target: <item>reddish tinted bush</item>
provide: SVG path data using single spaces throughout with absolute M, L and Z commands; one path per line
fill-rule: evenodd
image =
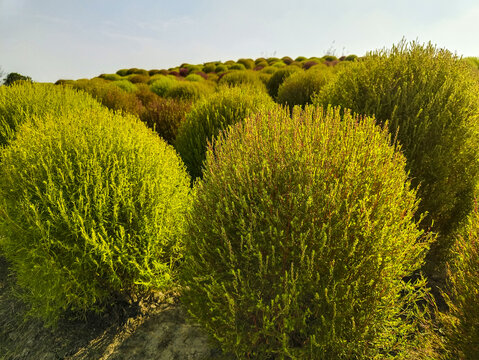
M 147 84 L 150 79 L 151 78 L 147 75 L 143 75 L 137 74 L 139 75 L 135 75 L 130 78 L 129 77 L 129 81 L 135 84 L 142 83 Z
M 286 56 L 280 59 L 287 65 L 290 65 L 294 60 L 290 57 L 288 56 Z
M 314 66 L 320 64 L 316 61 L 312 60 L 310 61 L 306 61 L 308 62 L 303 63 L 303 67 L 306 71 L 307 70 Z
M 155 98 L 146 105 L 146 109 L 140 117 L 143 122 L 149 127 L 154 130 L 165 140 L 172 145 L 176 137 L 180 124 L 184 121 L 186 114 L 190 109 L 193 104 L 189 101 L 175 99 L 163 98 L 155 95 Z
M 179 70 L 179 75 L 183 77 L 186 77 L 187 76 L 189 72 L 188 68 L 181 67 Z

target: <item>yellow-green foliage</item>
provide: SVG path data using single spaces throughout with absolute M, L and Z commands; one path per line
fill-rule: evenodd
M 472 360 L 479 359 L 479 208 L 476 206 L 469 219 L 462 236 L 458 236 L 453 251 L 453 258 L 449 271 L 449 287 L 446 295 L 446 299 L 449 309 L 449 314 L 440 314 L 445 326 L 444 332 L 446 340 L 445 344 L 446 354 L 445 358 L 449 360 Z
M 478 171 L 477 153 L 479 128 L 479 83 L 476 74 L 468 66 L 449 51 L 437 49 L 431 44 L 425 45 L 401 42 L 390 50 L 383 50 L 372 53 L 360 61 L 351 62 L 348 66 L 339 71 L 335 80 L 325 87 L 316 103 L 324 105 L 330 104 L 343 106 L 361 114 L 374 115 L 379 123 L 387 121 L 391 133 L 396 134 L 407 160 L 407 169 L 411 174 L 414 188 L 419 186 L 418 195 L 421 199 L 420 210 L 428 213 L 428 220 L 424 222 L 425 227 L 433 226 L 433 230 L 439 233 L 438 241 L 434 244 L 428 257 L 427 271 L 429 275 L 436 272 L 435 268 L 443 266 L 457 226 L 466 218 L 472 208 L 473 193 Z
M 60 86 L 56 86 L 52 84 L 43 84 L 26 82 L 22 82 L 8 86 L 0 86 L 0 145 L 4 145 L 15 136 L 16 128 L 28 119 L 35 115 L 42 116 L 46 114 L 55 114 L 59 115 L 69 112 L 79 112 L 89 109 L 100 109 L 101 105 L 86 93 L 77 91 L 69 87 Z
M 257 92 L 255 88 L 243 87 L 236 87 L 230 88 L 226 87 L 211 96 L 196 104 L 189 112 L 178 130 L 175 146 L 186 165 L 189 172 L 193 179 L 197 177 L 201 176 L 203 163 L 208 142 L 213 140 L 220 132 L 231 125 L 241 121 L 246 117 L 258 111 L 263 108 L 270 109 L 274 107 L 274 103 L 270 97 L 264 92 Z
M 171 87 L 175 85 L 177 82 L 176 80 L 166 76 L 161 75 L 159 78 L 150 85 L 150 90 L 156 94 L 160 96 L 165 96 L 165 95 Z
M 36 120 L 37 124 L 25 123 L 18 132 L 17 138 L 2 152 L 0 168 L 0 195 L 2 199 L 0 213 L 1 249 L 13 269 L 24 300 L 30 307 L 30 315 L 41 318 L 52 325 L 66 309 L 81 312 L 101 309 L 107 303 L 118 299 L 139 296 L 153 289 L 170 290 L 174 284 L 177 262 L 181 255 L 185 215 L 189 206 L 189 178 L 176 152 L 134 116 L 116 114 L 105 109 L 64 114 L 60 116 L 46 115 Z
M 256 87 L 260 91 L 267 91 L 263 83 L 259 78 L 257 72 L 249 70 L 245 70 L 243 71 L 234 71 L 224 74 L 218 82 L 218 84 L 222 85 L 233 86 L 245 86 Z
M 424 280 L 406 283 L 402 280 L 421 267 L 431 237 L 422 234 L 413 219 L 418 202 L 410 186 L 403 156 L 391 146 L 387 129 L 380 129 L 371 118 L 359 118 L 334 110 L 308 107 L 303 111 L 297 108 L 292 117 L 286 109 L 263 112 L 223 132 L 208 150 L 202 179 L 197 184 L 185 245 L 185 259 L 180 278 L 184 283 L 183 301 L 190 313 L 221 345 L 225 351 L 235 353 L 239 359 L 403 359 L 420 347 L 421 334 L 417 333 L 416 322 L 425 315 L 416 306 L 426 292 Z
M 303 106 L 312 102 L 312 98 L 333 78 L 332 72 L 329 68 L 318 65 L 314 68 L 304 72 L 303 71 L 297 72 L 286 78 L 286 80 L 279 86 L 278 93 L 276 98 L 278 103 L 292 107 L 295 105 Z
M 136 91 L 137 89 L 137 87 L 133 83 L 128 80 L 118 80 L 111 83 L 118 87 L 127 92 L 132 93 Z M 136 76 L 138 75 L 133 75 Z
M 72 85 L 74 88 L 82 90 L 90 94 L 108 108 L 114 110 L 119 110 L 138 115 L 142 114 L 143 107 L 140 101 L 133 92 L 128 92 L 122 89 L 121 86 L 116 86 L 116 82 L 110 82 L 99 78 L 95 78 L 91 80 L 77 80 Z M 137 89 L 135 85 L 126 80 L 122 80 L 121 83 L 127 83 L 133 86 Z
M 284 69 L 280 69 L 273 73 L 266 85 L 269 93 L 271 97 L 276 98 L 278 93 L 278 90 L 282 83 L 290 76 L 294 73 L 297 72 L 301 72 L 302 70 L 297 67 L 294 66 L 290 67 L 285 67 Z
M 213 89 L 211 85 L 204 81 L 202 82 L 177 81 L 166 91 L 164 95 L 165 97 L 178 99 L 196 101 L 204 97 L 213 92 Z

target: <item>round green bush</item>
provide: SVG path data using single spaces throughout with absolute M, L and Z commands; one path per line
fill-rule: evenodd
M 121 69 L 119 70 L 115 73 L 122 77 L 126 76 L 130 73 L 128 73 L 128 69 Z
M 240 359 L 402 359 L 421 346 L 422 335 L 417 332 L 416 322 L 425 315 L 416 305 L 426 291 L 424 280 L 406 283 L 403 278 L 410 275 L 420 267 L 431 238 L 419 229 L 413 219 L 417 206 L 415 191 L 410 188 L 404 157 L 391 146 L 387 129 L 380 129 L 371 118 L 358 118 L 336 110 L 309 107 L 302 111 L 295 111 L 292 117 L 286 109 L 263 112 L 224 132 L 208 150 L 202 180 L 197 183 L 185 244 L 185 258 L 180 275 L 184 290 L 182 299 L 189 312 L 220 344 L 225 352 L 232 352 Z
M 204 79 L 201 75 L 195 74 L 190 74 L 184 78 L 186 79 L 184 80 L 189 81 L 196 82 L 200 82 L 204 81 Z
M 111 81 L 117 81 L 122 79 L 122 77 L 120 75 L 116 74 L 104 74 L 100 75 L 100 77 L 106 80 Z
M 66 112 L 75 112 L 79 113 L 88 109 L 102 109 L 101 105 L 85 92 L 74 90 L 69 86 L 24 82 L 5 86 L 0 86 L 0 145 L 6 145 L 9 141 L 15 137 L 16 130 L 20 125 L 33 116 L 43 116 L 47 114 L 55 114 L 60 115 Z
M 186 165 L 189 172 L 193 179 L 201 176 L 203 163 L 204 160 L 208 142 L 212 141 L 220 132 L 231 125 L 241 121 L 246 117 L 258 111 L 263 108 L 270 109 L 274 107 L 274 103 L 270 97 L 264 92 L 258 92 L 255 88 L 243 87 L 233 87 L 231 88 L 225 88 L 197 103 L 186 116 L 186 118 L 178 130 L 178 134 L 175 143 L 175 147 Z
M 224 74 L 218 82 L 218 84 L 222 85 L 233 86 L 247 86 L 254 87 L 258 89 L 258 91 L 266 91 L 265 86 L 259 78 L 256 72 L 252 71 L 245 70 L 243 71 L 235 71 Z
M 326 68 L 322 68 L 318 69 L 313 69 L 306 71 L 297 72 L 286 78 L 284 82 L 279 86 L 277 98 L 276 99 L 278 103 L 292 107 L 292 106 L 297 105 L 304 106 L 311 103 L 313 101 L 313 97 L 332 79 L 332 72 Z
M 273 66 L 267 66 L 262 69 L 261 70 L 262 73 L 272 74 L 278 70 L 278 69 Z
M 131 81 L 124 79 L 126 80 L 121 80 L 112 82 L 112 84 L 113 84 L 126 92 L 131 93 L 133 93 L 137 91 L 137 88 L 134 83 L 130 82 Z M 136 76 L 135 74 L 134 77 Z
M 282 69 L 280 69 L 273 73 L 267 84 L 267 90 L 271 97 L 276 98 L 278 93 L 278 90 L 281 84 L 291 75 L 296 72 L 300 71 L 302 70 L 297 67 L 293 67 L 295 66 L 289 67 L 289 66 Z
M 217 73 L 219 73 L 224 72 L 228 70 L 228 66 L 227 66 L 223 64 L 220 64 L 216 66 L 215 71 Z
M 75 89 L 82 90 L 88 93 L 103 104 L 105 106 L 113 110 L 119 110 L 133 114 L 140 115 L 144 109 L 141 102 L 136 96 L 135 92 L 125 92 L 120 86 L 116 86 L 117 81 L 113 82 L 106 81 L 102 79 L 93 79 L 91 80 L 77 80 L 72 84 Z M 125 80 L 121 80 L 128 86 L 129 81 Z M 134 90 L 136 91 L 139 89 L 135 86 Z
M 13 269 L 24 300 L 30 307 L 30 314 L 52 324 L 66 311 L 73 311 L 80 315 L 89 310 L 102 310 L 105 305 L 119 299 L 132 299 L 139 298 L 153 289 L 170 290 L 174 287 L 177 261 L 181 258 L 182 236 L 189 203 L 189 178 L 176 152 L 134 116 L 122 116 L 106 109 L 59 116 L 46 115 L 33 126 L 28 122 L 19 129 L 18 137 L 2 153 L 0 168 L 0 187 L 1 205 L 0 228 L 2 232 L 1 249 Z
M 479 80 L 469 67 L 448 51 L 435 48 L 432 44 L 424 45 L 413 42 L 409 44 L 403 41 L 389 50 L 382 50 L 372 53 L 361 61 L 352 62 L 337 73 L 335 80 L 325 87 L 315 103 L 323 105 L 330 104 L 343 106 L 355 112 L 369 116 L 374 114 L 378 122 L 383 124 L 387 121 L 391 133 L 396 134 L 407 160 L 407 168 L 411 175 L 414 187 L 418 187 L 418 194 L 421 199 L 420 211 L 429 213 L 424 225 L 439 233 L 438 240 L 431 248 L 425 269 L 430 276 L 443 276 L 443 268 L 458 225 L 466 218 L 472 208 L 474 190 L 478 174 L 477 149 L 479 129 Z
M 444 326 L 446 359 L 458 359 L 471 360 L 479 358 L 479 240 L 479 209 L 477 203 L 469 218 L 462 235 L 458 236 L 452 252 L 453 256 L 449 269 L 448 278 L 448 290 L 445 295 L 449 311 L 441 316 Z
M 234 64 L 233 64 L 229 66 L 228 67 L 229 70 L 246 70 L 245 64 L 244 66 L 242 63 L 236 63 Z
M 210 73 L 215 72 L 216 68 L 216 64 L 214 63 L 205 63 L 203 67 L 203 72 L 208 73 Z
M 251 59 L 246 59 L 242 58 L 237 61 L 237 63 L 244 65 L 245 68 L 251 70 L 255 67 L 255 61 Z
M 185 100 L 196 101 L 209 94 L 213 91 L 211 87 L 205 82 L 178 81 L 174 84 L 168 90 L 164 96 L 169 98 L 173 98 Z
M 150 76 L 148 75 L 142 75 L 139 74 L 131 76 L 128 80 L 132 83 L 135 84 L 139 84 L 143 83 L 146 84 L 149 82 L 150 78 Z
M 170 77 L 165 76 L 161 76 L 150 85 L 150 90 L 159 96 L 165 96 L 169 89 L 174 86 L 177 82 L 178 81 Z

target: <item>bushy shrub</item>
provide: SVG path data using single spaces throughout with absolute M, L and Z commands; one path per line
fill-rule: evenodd
M 246 59 L 242 58 L 237 61 L 237 63 L 244 65 L 245 68 L 250 70 L 254 68 L 255 66 L 255 61 L 251 59 Z
M 234 64 L 228 67 L 229 70 L 246 70 L 246 68 L 243 64 L 239 63 L 235 63 L 237 64 Z
M 240 359 L 403 359 L 420 347 L 422 338 L 415 327 L 424 314 L 415 304 L 426 292 L 424 280 L 405 283 L 402 278 L 410 275 L 420 267 L 430 240 L 430 235 L 424 235 L 413 220 L 417 205 L 415 193 L 410 187 L 403 156 L 391 146 L 387 129 L 380 129 L 371 118 L 357 118 L 348 114 L 309 107 L 304 111 L 296 111 L 291 119 L 287 110 L 263 112 L 224 132 L 208 150 L 203 177 L 197 184 L 185 244 L 185 257 L 180 278 L 184 284 L 183 301 L 189 312 L 221 345 L 224 351 L 233 353 Z
M 282 68 L 286 66 L 286 64 L 285 63 L 281 61 L 276 61 L 278 62 L 274 62 L 272 65 L 273 67 L 278 68 Z
M 266 66 L 261 69 L 262 74 L 263 73 L 272 74 L 278 70 L 278 69 L 273 66 Z
M 164 96 L 166 97 L 179 99 L 186 100 L 196 101 L 209 94 L 213 91 L 209 85 L 204 82 L 195 82 L 183 81 L 179 81 L 167 90 Z
M 357 55 L 352 54 L 347 56 L 346 56 L 344 60 L 345 61 L 354 61 L 358 58 Z
M 269 94 L 274 98 L 277 96 L 279 87 L 284 81 L 287 78 L 291 75 L 296 72 L 301 71 L 299 68 L 295 67 L 291 67 L 287 67 L 282 69 L 280 69 L 273 73 L 267 84 L 267 89 Z
M 166 70 L 153 69 L 148 71 L 148 75 L 151 77 L 155 75 L 160 74 L 164 75 L 168 73 L 167 72 Z
M 113 84 L 126 92 L 132 93 L 136 91 L 137 91 L 137 87 L 133 83 L 128 80 L 119 80 L 111 83 Z
M 188 74 L 190 75 L 186 76 L 185 80 L 188 81 L 196 82 L 200 82 L 205 80 L 201 75 L 197 74 Z
M 136 84 L 141 83 L 146 84 L 149 82 L 150 78 L 148 75 L 138 75 L 140 74 L 132 76 L 128 79 L 131 83 Z
M 219 64 L 221 65 L 217 65 L 215 69 L 215 72 L 218 73 L 224 72 L 228 70 L 228 67 L 225 65 L 223 64 Z
M 215 72 L 216 68 L 216 65 L 213 63 L 207 63 L 203 66 L 203 70 L 206 74 L 207 73 Z
M 138 75 L 149 76 L 148 71 L 147 71 L 143 69 L 133 68 L 131 68 L 127 70 L 126 74 L 129 75 Z
M 306 60 L 307 60 L 307 58 L 303 56 L 299 56 L 294 60 L 297 62 L 302 62 Z
M 311 61 L 306 61 L 302 64 L 304 69 L 307 70 L 314 66 L 318 65 L 319 63 L 320 65 L 320 62 L 313 60 L 309 60 Z
M 258 77 L 254 71 L 248 71 L 235 71 L 224 74 L 218 82 L 218 84 L 222 85 L 233 86 L 252 86 L 264 91 L 265 89 L 264 85 Z
M 271 65 L 279 61 L 280 61 L 280 59 L 276 57 L 270 57 L 265 60 L 267 61 L 269 65 Z
M 88 93 L 108 108 L 114 110 L 119 110 L 133 114 L 139 115 L 144 110 L 140 100 L 136 96 L 134 92 L 126 92 L 120 87 L 115 85 L 120 81 L 112 82 L 109 82 L 102 79 L 93 79 L 91 80 L 78 80 L 73 83 L 73 87 L 84 91 Z M 134 85 L 123 79 L 121 82 L 125 82 Z M 135 90 L 138 90 L 135 85 Z
M 292 57 L 286 56 L 280 59 L 287 65 L 289 65 L 295 61 L 291 58 Z
M 122 77 L 123 77 L 128 75 L 128 69 L 121 69 L 117 71 L 116 74 L 117 74 Z
M 67 86 L 48 84 L 23 82 L 19 83 L 0 87 L 0 145 L 6 145 L 10 140 L 14 138 L 18 127 L 23 123 L 33 116 L 43 116 L 47 114 L 51 114 L 60 115 L 66 112 L 73 112 L 78 113 L 90 109 L 100 109 L 103 107 L 89 95 L 83 92 L 77 91 Z
M 159 96 L 165 96 L 169 89 L 177 83 L 177 81 L 169 77 L 163 76 L 159 78 L 150 85 L 150 90 Z
M 178 132 L 179 126 L 184 122 L 187 112 L 191 109 L 192 103 L 189 101 L 157 97 L 157 98 L 145 105 L 146 109 L 141 116 L 140 119 L 147 124 L 147 126 L 154 130 L 165 140 L 169 143 L 173 144 Z
M 313 69 L 303 72 L 304 71 L 297 72 L 286 78 L 278 90 L 277 101 L 280 104 L 292 106 L 297 105 L 303 106 L 312 102 L 313 97 L 333 78 L 332 73 L 327 68 L 323 68 L 318 65 L 318 69 Z
M 396 134 L 408 161 L 407 167 L 411 174 L 414 188 L 419 186 L 420 210 L 428 213 L 428 219 L 424 223 L 425 227 L 433 226 L 433 230 L 439 233 L 438 240 L 431 248 L 426 267 L 429 276 L 440 275 L 445 261 L 457 227 L 467 216 L 472 207 L 473 192 L 478 172 L 477 154 L 479 110 L 479 84 L 477 78 L 464 63 L 448 51 L 437 49 L 432 44 L 424 45 L 413 42 L 409 44 L 403 41 L 389 50 L 381 50 L 370 54 L 361 61 L 353 62 L 339 71 L 335 80 L 325 87 L 316 103 L 325 105 L 330 104 L 344 106 L 360 114 L 375 115 L 379 123 L 387 122 L 391 133 Z
M 208 141 L 212 141 L 220 132 L 231 125 L 241 121 L 246 117 L 258 111 L 263 108 L 269 109 L 273 108 L 274 104 L 271 98 L 264 92 L 258 92 L 255 88 L 245 87 L 233 87 L 231 88 L 225 88 L 196 104 L 188 113 L 185 120 L 179 128 L 177 137 L 175 143 L 175 147 L 180 154 L 189 172 L 193 179 L 197 177 L 201 176 L 203 163 Z
M 449 360 L 459 359 L 470 360 L 479 359 L 479 240 L 479 209 L 477 203 L 469 218 L 462 235 L 457 237 L 453 250 L 453 258 L 450 265 L 448 275 L 449 284 L 447 293 L 445 296 L 449 310 L 448 314 L 441 314 L 441 319 L 445 326 L 444 331 L 446 340 L 445 345 L 447 353 L 445 358 Z
M 3 151 L 0 168 L 2 207 L 0 226 L 2 231 L 1 248 L 13 269 L 23 297 L 30 306 L 30 314 L 52 324 L 66 310 L 78 311 L 101 310 L 106 303 L 117 298 L 133 298 L 153 289 L 171 290 L 178 260 L 181 256 L 182 238 L 186 212 L 189 206 L 189 181 L 185 170 L 174 150 L 133 116 L 124 116 L 105 110 L 56 117 L 50 115 L 38 120 L 36 125 L 27 124 L 22 127 L 12 145 Z
M 338 60 L 338 58 L 336 56 L 332 55 L 326 55 L 321 58 L 321 59 L 327 62 L 332 62 Z
M 99 77 L 109 81 L 117 81 L 122 79 L 122 77 L 120 75 L 116 74 L 103 74 Z

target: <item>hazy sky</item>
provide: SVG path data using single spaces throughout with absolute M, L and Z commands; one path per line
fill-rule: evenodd
M 367 51 L 390 46 L 403 38 L 433 43 L 464 56 L 479 56 L 479 2 L 475 0 L 330 0 L 326 1 L 318 0 L 272 0 L 170 0 L 0 0 L 0 66 L 4 72 L 16 72 L 30 76 L 36 81 L 55 81 L 59 79 L 91 78 L 102 73 L 112 73 L 121 68 L 137 67 L 146 69 L 175 67 L 185 62 L 194 64 L 218 60 L 236 60 L 242 57 L 322 56 L 329 52 L 338 56 L 350 54 L 364 55 Z

